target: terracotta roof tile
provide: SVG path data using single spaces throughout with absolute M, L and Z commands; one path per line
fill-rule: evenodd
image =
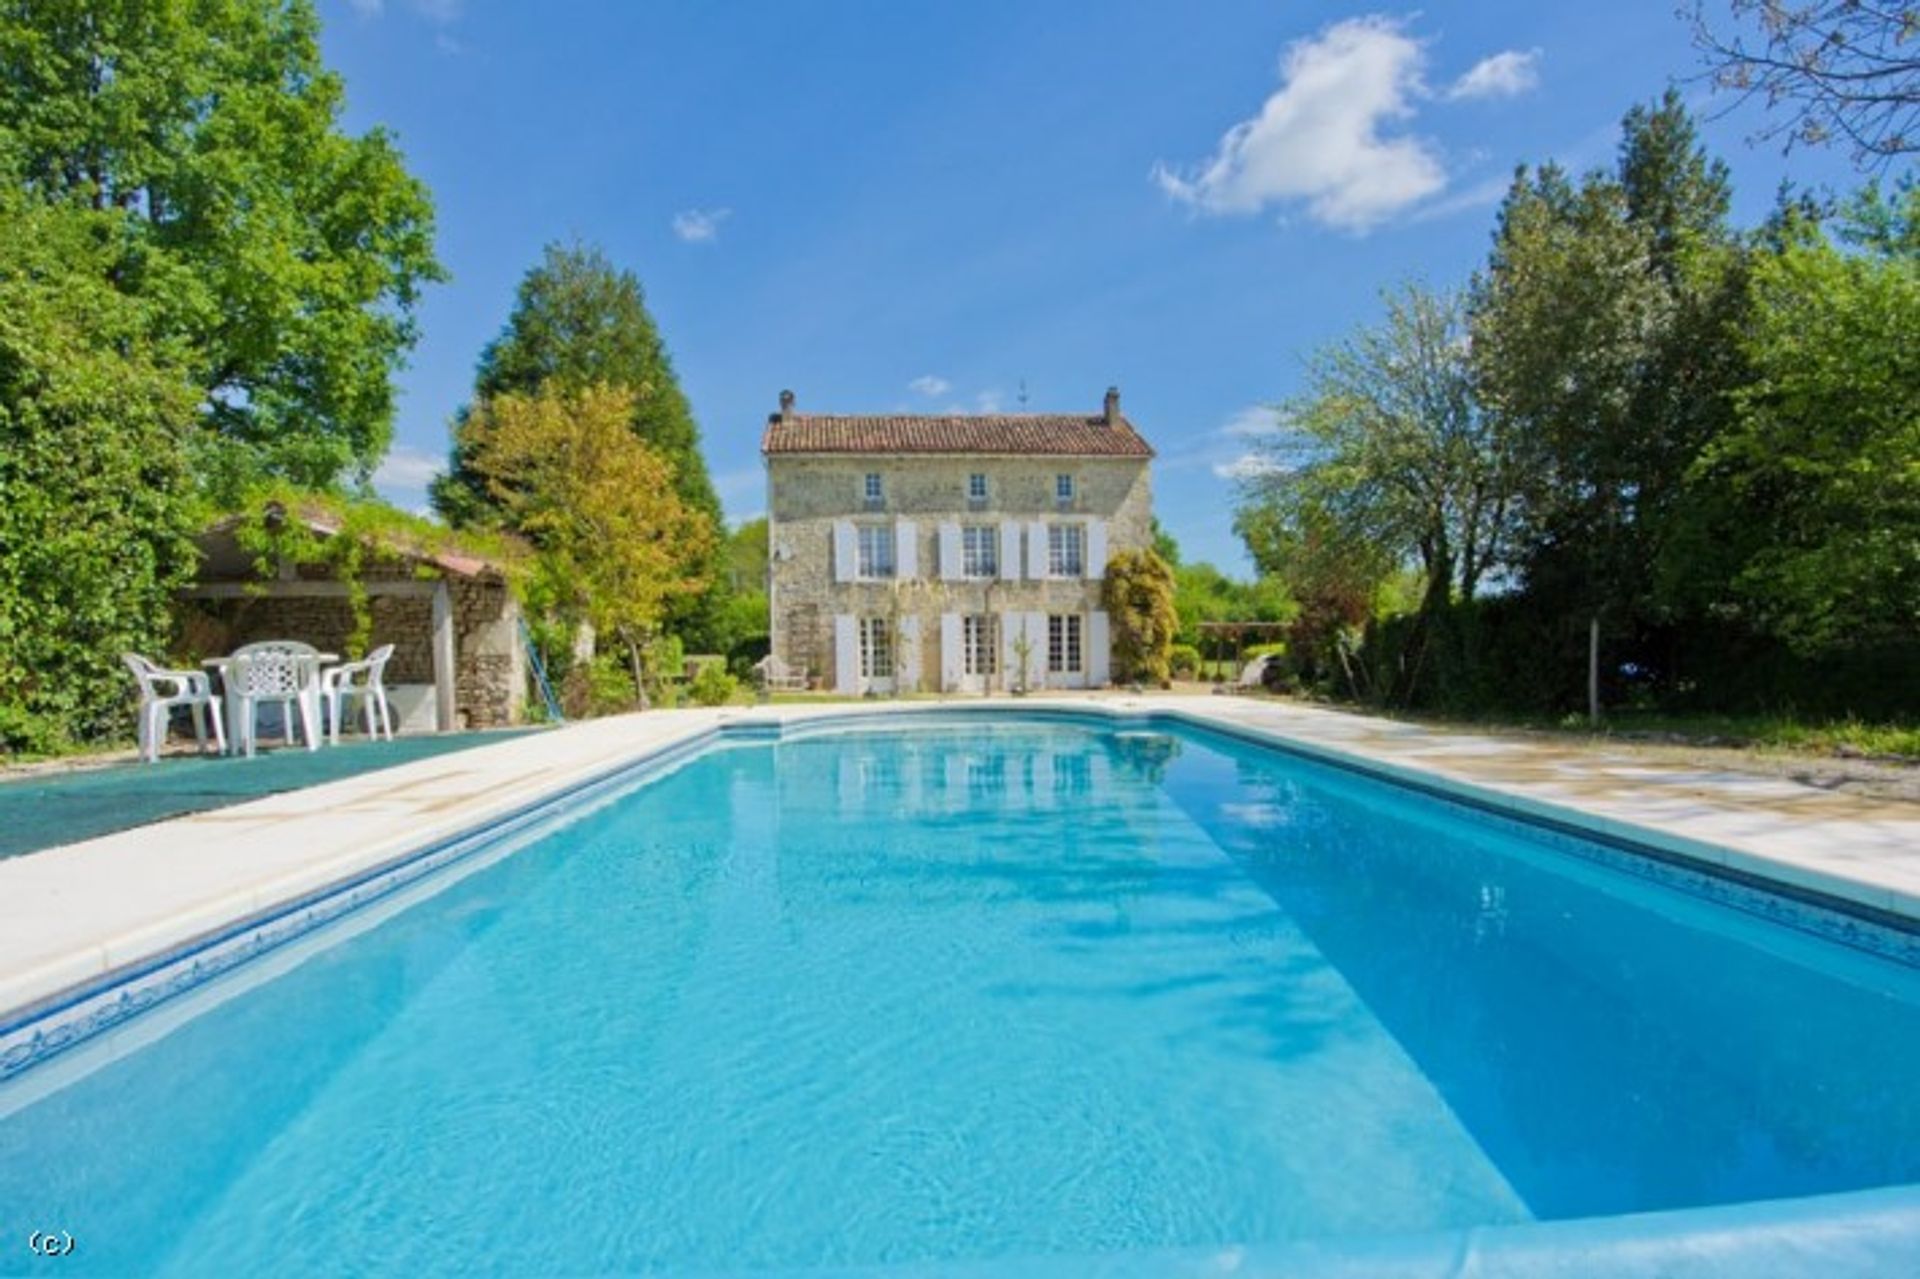
M 773 414 L 769 418 L 762 445 L 763 454 L 962 454 L 1152 458 L 1153 450 L 1123 415 L 1110 425 L 1102 416 L 1067 414 L 875 415 Z

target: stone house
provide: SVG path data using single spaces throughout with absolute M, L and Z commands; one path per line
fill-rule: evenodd
M 522 721 L 527 681 L 527 656 L 520 627 L 521 611 L 503 566 L 475 554 L 409 545 L 395 539 L 367 557 L 358 582 L 372 623 L 367 649 L 394 644 L 384 680 L 399 732 L 427 732 L 498 727 Z M 229 518 L 204 529 L 196 539 L 201 561 L 194 583 L 182 591 L 183 647 L 191 658 L 222 655 L 249 642 L 291 638 L 343 656 L 356 623 L 350 588 L 324 563 L 280 564 L 265 575 L 235 534 L 238 520 Z M 329 538 L 340 532 L 325 513 L 270 510 L 267 518 L 303 522 L 315 537 Z
M 762 449 L 768 472 L 769 582 L 773 653 L 823 686 L 844 692 L 972 691 L 1098 687 L 1110 682 L 1111 631 L 1100 597 L 1108 553 L 1151 545 L 1150 446 L 1120 410 L 1119 393 L 1111 388 L 1097 414 L 831 415 L 798 413 L 789 391 L 765 428 Z

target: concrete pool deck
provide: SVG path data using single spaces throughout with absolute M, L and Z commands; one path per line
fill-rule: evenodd
M 1168 718 L 1266 738 L 1306 754 L 1690 859 L 1726 866 L 1753 877 L 1863 905 L 1884 914 L 1920 921 L 1920 805 L 1848 796 L 1785 780 L 1657 766 L 1627 754 L 1489 736 L 1450 733 L 1342 712 L 1251 698 L 1110 694 L 908 703 L 832 704 L 664 711 L 585 722 L 0 861 L 0 1032 L 25 1024 L 126 974 L 142 971 L 215 938 L 539 803 L 542 799 L 730 725 L 793 723 L 832 717 L 937 713 L 954 709 L 1059 710 Z

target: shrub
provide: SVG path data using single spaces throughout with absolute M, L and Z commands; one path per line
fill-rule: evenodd
M 1177 678 L 1195 678 L 1201 667 L 1201 654 L 1196 646 L 1188 644 L 1173 644 L 1170 650 L 1169 665 L 1171 674 Z
M 728 649 L 727 666 L 730 672 L 739 678 L 747 678 L 755 665 L 770 654 L 770 635 L 762 633 L 745 636 L 737 641 Z
M 183 460 L 196 400 L 171 350 L 149 339 L 152 317 L 143 305 L 112 290 L 107 231 L 73 210 L 20 208 L 0 195 L 0 752 L 46 753 L 131 732 L 132 682 L 118 657 L 126 649 L 161 657 L 174 590 L 189 579 L 194 565 L 191 503 Z
M 1110 555 L 1101 596 L 1111 622 L 1117 678 L 1160 685 L 1169 682 L 1172 643 L 1179 624 L 1174 597 L 1174 580 L 1171 568 L 1152 550 L 1119 550 Z
M 702 706 L 719 706 L 730 702 L 738 691 L 739 683 L 718 661 L 702 665 L 689 687 L 689 692 L 694 702 Z
M 634 682 L 624 653 L 601 651 L 589 661 L 577 664 L 568 672 L 560 692 L 563 711 L 570 719 L 625 712 L 634 709 L 638 700 Z

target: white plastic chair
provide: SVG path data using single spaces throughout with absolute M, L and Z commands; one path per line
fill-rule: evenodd
M 806 668 L 791 669 L 777 655 L 769 654 L 752 666 L 767 691 L 803 691 L 807 688 L 808 676 Z
M 321 674 L 321 694 L 326 706 L 329 737 L 333 744 L 338 745 L 344 704 L 355 698 L 360 698 L 364 729 L 369 737 L 392 739 L 393 733 L 383 685 L 384 669 L 394 650 L 392 643 L 375 648 L 364 660 L 332 667 Z
M 303 736 L 309 751 L 319 747 L 319 653 L 313 646 L 296 641 L 265 641 L 243 646 L 232 654 L 225 669 L 229 698 L 237 713 L 234 727 L 238 745 L 249 757 L 255 753 L 258 709 L 263 703 L 280 705 L 284 738 L 289 745 L 294 741 L 292 707 L 298 705 Z
M 208 676 L 200 671 L 165 669 L 136 653 L 122 653 L 122 659 L 132 672 L 140 691 L 138 736 L 142 757 L 147 762 L 155 762 L 166 736 L 171 713 L 177 707 L 189 708 L 197 742 L 204 751 L 209 718 L 218 750 L 225 754 L 226 744 L 222 715 Z
M 1247 661 L 1232 686 L 1234 693 L 1249 693 L 1265 691 L 1265 673 L 1269 664 L 1273 659 L 1272 655 L 1263 655 Z

